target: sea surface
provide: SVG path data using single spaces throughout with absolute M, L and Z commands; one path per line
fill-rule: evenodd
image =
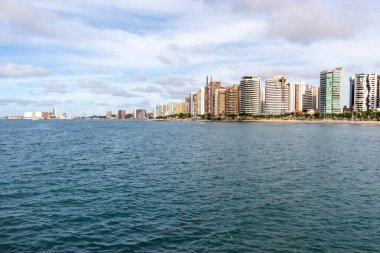
M 239 252 L 380 252 L 380 126 L 372 125 L 281 123 L 158 122 L 154 121 L 9 121 L 1 120 L 0 125 L 0 252 Z

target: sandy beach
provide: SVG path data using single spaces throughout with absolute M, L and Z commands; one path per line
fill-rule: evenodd
M 369 121 L 347 120 L 334 120 L 330 119 L 316 120 L 304 120 L 282 119 L 256 119 L 234 120 L 211 120 L 195 119 L 188 118 L 184 119 L 153 119 L 156 121 L 163 121 L 196 122 L 214 122 L 247 123 L 282 123 L 287 124 L 296 123 L 319 124 L 349 124 L 380 125 L 380 121 L 368 120 Z

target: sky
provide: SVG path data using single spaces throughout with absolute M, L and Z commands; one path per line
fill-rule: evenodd
M 0 0 L 0 116 L 21 115 L 26 111 L 51 111 L 54 106 L 60 113 L 65 112 L 71 115 L 104 115 L 109 110 L 126 109 L 130 114 L 134 108 L 145 108 L 151 112 L 155 105 L 183 99 L 192 91 L 205 84 L 206 75 L 211 75 L 214 81 L 221 81 L 224 86 L 238 83 L 243 75 L 259 75 L 263 82 L 277 74 L 287 74 L 287 81 L 302 81 L 319 86 L 319 74 L 322 70 L 340 67 L 344 67 L 345 101 L 348 102 L 348 77 L 356 73 L 380 73 L 380 1 L 358 0 L 165 0 Z

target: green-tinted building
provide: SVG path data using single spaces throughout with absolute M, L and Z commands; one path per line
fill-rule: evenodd
M 319 109 L 320 113 L 324 114 L 337 113 L 343 113 L 343 71 L 341 67 L 339 68 L 322 71 L 320 75 L 320 90 L 319 105 Z

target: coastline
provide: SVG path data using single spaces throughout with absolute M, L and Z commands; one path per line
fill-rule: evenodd
M 214 122 L 227 123 L 282 123 L 287 124 L 296 123 L 319 124 L 354 124 L 375 125 L 380 125 L 380 121 L 369 120 L 367 121 L 344 120 L 334 120 L 330 119 L 312 120 L 282 119 L 257 119 L 235 120 L 212 120 L 192 119 L 151 119 L 154 121 L 160 121 L 187 122 L 211 122 L 216 123 Z
M 63 121 L 154 121 L 177 122 L 197 122 L 220 123 L 265 123 L 288 124 L 296 123 L 315 124 L 344 124 L 365 125 L 380 125 L 380 121 L 372 120 L 367 120 L 363 121 L 357 120 L 344 120 L 322 119 L 308 119 L 304 120 L 296 119 L 248 119 L 232 120 L 228 119 L 220 120 L 195 119 L 191 118 L 186 118 L 182 119 L 127 119 L 123 120 L 113 119 L 67 119 Z M 0 118 L 0 120 L 9 121 L 33 121 L 28 119 L 8 119 Z M 49 120 L 35 120 L 38 121 L 51 121 Z

